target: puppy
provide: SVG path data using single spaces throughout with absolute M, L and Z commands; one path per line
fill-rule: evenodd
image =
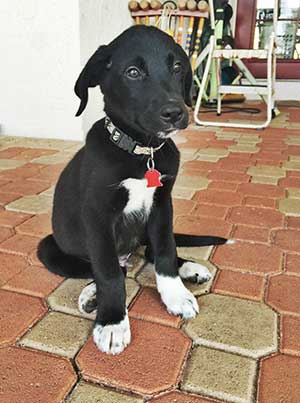
M 155 264 L 157 288 L 168 311 L 187 319 L 193 318 L 198 312 L 198 304 L 191 292 L 186 289 L 181 278 L 200 282 L 208 280 L 210 275 L 206 267 L 177 258 L 176 245 L 190 246 L 226 243 L 226 239 L 215 237 L 189 237 L 173 234 L 171 193 L 179 167 L 179 153 L 170 136 L 178 130 L 186 128 L 189 120 L 186 105 L 191 106 L 190 94 L 192 83 L 192 73 L 188 57 L 179 45 L 168 35 L 153 27 L 135 26 L 128 29 L 108 45 L 99 47 L 86 64 L 75 85 L 75 92 L 81 101 L 77 115 L 82 113 L 88 101 L 88 89 L 99 85 L 104 95 L 106 118 L 96 122 L 88 133 L 85 146 L 78 152 L 62 172 L 55 191 L 52 222 L 53 234 L 46 237 L 39 244 L 38 257 L 50 271 L 66 277 L 94 279 L 94 283 L 85 288 L 79 301 L 82 310 L 88 311 L 98 307 L 93 335 L 94 341 L 101 351 L 113 354 L 121 353 L 130 342 L 130 328 L 125 301 L 125 277 L 122 268 L 126 257 L 141 245 L 146 245 L 146 258 Z M 91 303 L 95 294 L 97 302 Z

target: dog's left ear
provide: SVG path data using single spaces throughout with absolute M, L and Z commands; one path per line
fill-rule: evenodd
M 81 102 L 78 110 L 75 116 L 78 116 L 82 113 L 86 106 L 88 101 L 88 88 L 94 87 L 100 84 L 101 79 L 106 69 L 110 68 L 110 55 L 108 51 L 108 46 L 104 45 L 99 47 L 95 53 L 90 58 L 80 74 L 76 82 L 74 89 L 76 95 L 80 98 Z
M 192 91 L 193 75 L 191 67 L 190 62 L 188 62 L 188 69 L 185 75 L 184 80 L 184 100 L 186 105 L 190 107 L 192 106 Z

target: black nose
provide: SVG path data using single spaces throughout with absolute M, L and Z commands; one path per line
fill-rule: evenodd
M 165 106 L 161 109 L 160 119 L 166 123 L 175 123 L 181 120 L 181 119 L 183 115 L 183 111 L 180 106 L 170 104 Z

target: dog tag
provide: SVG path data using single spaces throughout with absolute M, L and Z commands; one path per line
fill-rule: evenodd
M 153 168 L 147 170 L 144 177 L 147 181 L 147 187 L 159 187 L 163 186 L 162 182 L 160 181 L 161 175 L 161 173 L 157 170 Z

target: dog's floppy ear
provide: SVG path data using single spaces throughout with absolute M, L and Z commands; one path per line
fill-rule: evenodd
M 81 102 L 78 110 L 75 116 L 78 116 L 82 113 L 86 106 L 88 101 L 88 88 L 96 86 L 100 84 L 101 78 L 105 70 L 105 69 L 109 67 L 109 60 L 110 56 L 108 52 L 108 46 L 104 45 L 99 47 L 95 53 L 90 58 L 81 72 L 76 82 L 74 89 L 76 95 L 80 98 Z
M 184 101 L 187 106 L 191 107 L 192 105 L 192 94 L 191 96 L 192 91 L 193 75 L 190 63 L 188 63 L 188 69 L 185 75 L 184 80 Z

